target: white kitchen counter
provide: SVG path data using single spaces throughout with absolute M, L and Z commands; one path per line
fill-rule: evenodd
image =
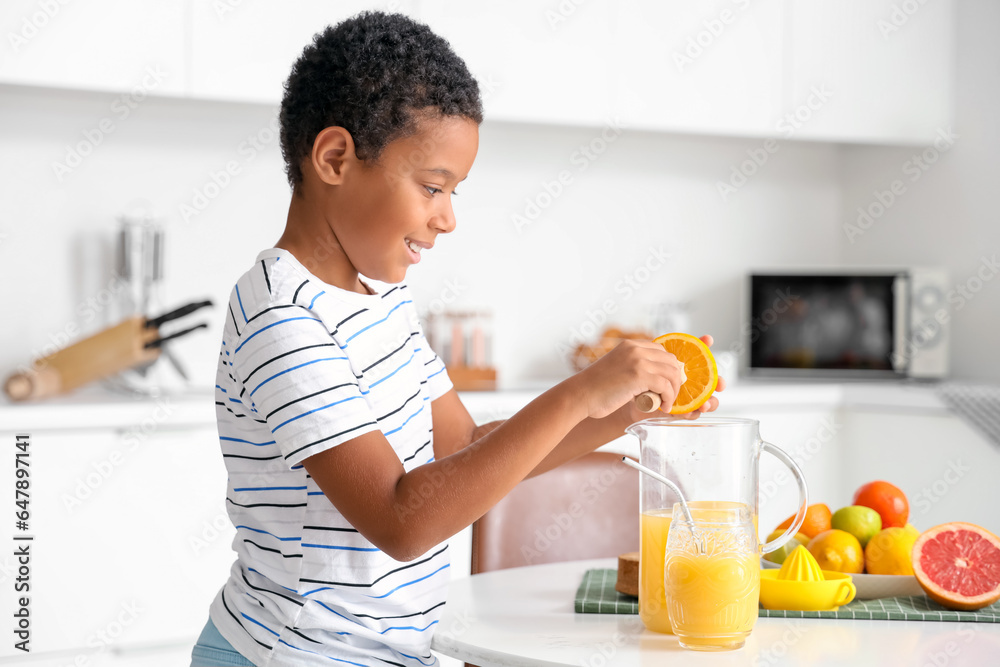
M 100 428 L 122 429 L 140 425 L 155 413 L 159 424 L 169 427 L 183 427 L 215 423 L 213 392 L 208 388 L 192 388 L 182 393 L 155 398 L 134 398 L 93 386 L 63 397 L 38 402 L 18 403 L 0 402 L 0 431 L 73 430 Z M 721 413 L 757 409 L 832 409 L 847 407 L 866 410 L 946 415 L 948 411 L 935 394 L 932 385 L 901 381 L 844 382 L 804 382 L 798 383 L 741 379 L 719 395 Z M 544 391 L 554 381 L 525 388 L 486 392 L 461 392 L 461 398 L 478 423 L 508 417 Z

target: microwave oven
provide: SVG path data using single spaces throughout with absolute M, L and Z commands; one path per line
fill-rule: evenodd
M 743 325 L 744 370 L 752 377 L 800 377 L 857 378 L 904 377 L 939 380 L 948 373 L 949 312 L 947 298 L 947 272 L 938 268 L 921 268 L 869 270 L 853 267 L 827 270 L 756 272 L 748 274 Z

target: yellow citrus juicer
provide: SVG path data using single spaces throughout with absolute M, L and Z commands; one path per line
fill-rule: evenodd
M 763 607 L 770 610 L 833 611 L 853 600 L 857 592 L 850 574 L 821 570 L 816 560 L 806 548 L 800 545 L 788 556 L 780 569 L 761 569 L 760 602 Z

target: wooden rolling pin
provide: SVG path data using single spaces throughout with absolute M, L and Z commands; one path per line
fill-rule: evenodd
M 206 326 L 201 324 L 161 337 L 159 333 L 159 325 L 209 305 L 210 300 L 187 305 L 153 319 L 140 315 L 132 316 L 113 326 L 34 362 L 29 370 L 12 373 L 5 381 L 4 391 L 14 401 L 45 398 L 67 392 L 86 384 L 115 374 L 135 366 L 155 361 L 160 354 L 162 343 Z

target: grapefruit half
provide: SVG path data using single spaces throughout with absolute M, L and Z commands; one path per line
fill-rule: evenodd
M 989 531 L 974 524 L 962 522 L 950 522 L 932 528 L 922 533 L 913 546 L 912 557 L 914 574 L 929 597 L 947 608 L 961 610 L 976 610 L 990 605 L 1000 599 L 1000 538 Z

